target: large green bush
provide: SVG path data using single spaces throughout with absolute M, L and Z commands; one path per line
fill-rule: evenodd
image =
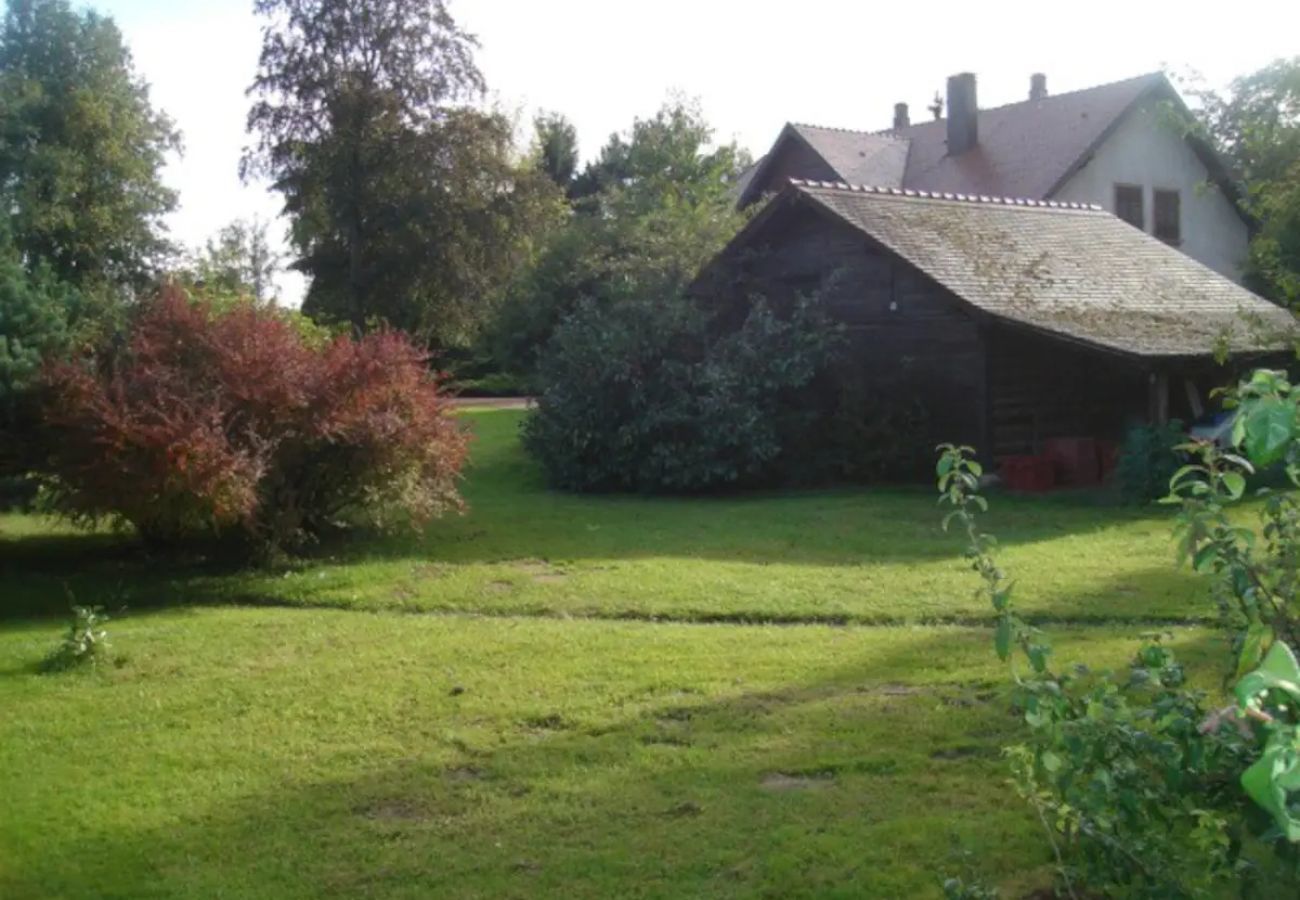
M 589 491 L 619 490 L 685 492 L 785 481 L 798 461 L 786 452 L 797 434 L 808 428 L 817 413 L 807 403 L 807 387 L 829 362 L 838 334 L 810 300 L 781 318 L 762 302 L 754 303 L 738 328 L 723 328 L 718 319 L 682 298 L 667 298 L 660 302 L 636 299 L 608 307 L 587 304 L 560 326 L 542 359 L 537 378 L 540 389 L 537 408 L 524 426 L 524 445 L 541 462 L 552 485 L 565 489 Z

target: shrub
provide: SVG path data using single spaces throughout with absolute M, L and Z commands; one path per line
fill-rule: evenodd
M 943 524 L 958 523 L 965 532 L 968 557 L 995 614 L 994 647 L 1001 660 L 1028 665 L 1029 672 L 1015 674 L 1015 701 L 1028 727 L 1023 743 L 1006 749 L 1017 789 L 1038 813 L 1054 849 L 1064 886 L 1071 896 L 1193 897 L 1198 896 L 1295 896 L 1300 883 L 1300 812 L 1294 797 L 1300 782 L 1300 666 L 1291 650 L 1300 640 L 1300 617 L 1295 606 L 1300 540 L 1300 390 L 1282 373 L 1261 370 L 1229 394 L 1228 405 L 1239 408 L 1229 451 L 1209 442 L 1189 441 L 1172 448 L 1189 461 L 1171 476 L 1167 501 L 1179 505 L 1175 528 L 1180 559 L 1209 577 L 1231 641 L 1225 681 L 1234 684 L 1235 703 L 1213 710 L 1205 692 L 1187 687 L 1184 670 L 1158 638 L 1143 645 L 1125 673 L 1096 673 L 1081 665 L 1064 670 L 1053 669 L 1051 646 L 1041 632 L 1015 614 L 1011 585 L 994 558 L 996 543 L 978 524 L 988 503 L 976 493 L 981 470 L 968 448 L 944 446 L 937 469 L 941 499 L 952 507 Z M 1266 491 L 1255 530 L 1228 509 L 1245 495 L 1248 476 L 1259 466 L 1282 465 L 1288 485 L 1284 491 Z
M 632 299 L 604 308 L 589 303 L 563 323 L 544 353 L 537 377 L 540 393 L 537 408 L 524 425 L 524 445 L 541 462 L 552 486 L 583 491 L 624 490 L 682 492 L 767 483 L 781 479 L 790 467 L 785 452 L 793 434 L 809 426 L 810 414 L 798 397 L 826 363 L 836 335 L 812 303 L 801 304 L 785 319 L 758 301 L 737 328 L 719 331 L 713 318 L 682 298 L 659 301 Z
M 1136 425 L 1129 429 L 1122 445 L 1116 468 L 1116 479 L 1121 495 L 1126 502 L 1145 503 L 1164 497 L 1168 491 L 1169 482 L 1180 462 L 1175 448 L 1186 440 L 1186 433 L 1182 423 L 1175 419 L 1163 425 Z
M 465 451 L 465 437 L 450 417 L 423 355 L 397 332 L 379 332 L 358 340 L 342 337 L 321 343 L 294 325 L 289 314 L 247 303 L 217 306 L 170 288 L 139 310 L 121 352 L 47 368 L 45 418 L 51 451 L 45 468 L 54 507 L 78 521 L 113 519 L 131 524 L 147 540 L 161 544 L 212 538 L 264 549 L 289 548 L 347 516 L 385 525 L 398 519 L 418 524 L 460 503 L 455 482 Z
M 74 605 L 72 609 L 73 618 L 67 633 L 56 650 L 43 661 L 42 670 L 49 672 L 64 671 L 84 665 L 97 665 L 106 659 L 111 649 L 106 630 L 102 626 L 110 619 L 101 606 L 89 607 Z

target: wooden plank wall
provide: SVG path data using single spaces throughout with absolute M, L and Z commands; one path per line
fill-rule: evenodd
M 1040 452 L 1044 440 L 1057 437 L 1090 437 L 1119 441 L 1130 424 L 1145 420 L 1148 412 L 1148 369 L 1136 360 L 1092 350 L 1046 336 L 1023 332 L 1007 326 L 993 326 L 988 330 L 990 418 L 993 457 Z
M 821 290 L 831 313 L 847 326 L 852 352 L 866 374 L 885 390 L 907 390 L 920 394 L 928 410 L 932 439 L 980 444 L 984 436 L 985 368 L 981 332 L 974 316 L 942 288 L 853 229 L 809 208 L 781 217 L 781 224 L 768 230 L 745 264 L 746 280 L 778 307 L 791 303 L 796 296 Z

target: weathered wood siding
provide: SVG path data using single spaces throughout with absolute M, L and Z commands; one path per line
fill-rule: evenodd
M 846 325 L 852 353 L 870 382 L 881 389 L 921 397 L 930 415 L 930 438 L 981 444 L 984 438 L 985 364 L 980 326 L 972 315 L 944 289 L 856 231 L 810 208 L 779 217 L 782 221 L 755 241 L 743 268 L 757 290 L 779 306 L 791 302 L 797 295 L 821 291 L 833 315 Z
M 989 455 L 996 457 L 1041 451 L 1043 440 L 1061 437 L 1091 437 L 1118 441 L 1130 425 L 1144 420 L 1148 410 L 1148 369 L 1139 362 L 1119 355 L 1096 351 L 1047 336 L 994 324 L 987 329 L 990 438 Z
M 1233 372 L 1206 360 L 1150 360 L 1105 351 L 1015 325 L 978 312 L 924 274 L 855 229 L 814 208 L 806 206 L 783 210 L 755 233 L 742 250 L 729 260 L 744 287 L 730 296 L 760 293 L 780 307 L 800 295 L 821 291 L 832 314 L 847 326 L 853 355 L 870 383 L 883 391 L 907 392 L 919 398 L 929 412 L 928 436 L 934 440 L 974 444 L 987 461 L 1008 455 L 1041 452 L 1046 439 L 1084 437 L 1120 441 L 1130 425 L 1153 420 L 1159 412 L 1188 422 L 1197 417 L 1186 384 L 1207 408 L 1210 389 L 1230 382 Z
M 791 178 L 830 181 L 839 181 L 840 177 L 818 154 L 814 152 L 800 139 L 793 137 L 782 142 L 771 161 L 765 162 L 761 181 L 751 186 L 755 198 L 768 193 L 776 193 L 785 187 Z

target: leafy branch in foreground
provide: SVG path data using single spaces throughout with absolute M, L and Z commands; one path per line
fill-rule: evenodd
M 1245 764 L 1253 738 L 1223 721 L 1206 730 L 1199 727 L 1206 719 L 1203 694 L 1186 687 L 1183 668 L 1158 636 L 1143 645 L 1124 673 L 1094 672 L 1082 664 L 1062 673 L 1051 668 L 1052 649 L 1044 634 L 1017 614 L 1012 603 L 1012 586 L 994 558 L 997 542 L 979 523 L 989 504 L 979 493 L 980 466 L 969 447 L 943 445 L 937 466 L 940 502 L 950 507 L 944 527 L 960 526 L 967 542 L 966 557 L 982 582 L 978 593 L 988 599 L 995 615 L 994 644 L 999 657 L 1012 665 L 1015 706 L 1029 729 L 1024 742 L 1005 749 L 1017 792 L 1033 806 L 1051 842 L 1062 887 L 1069 897 L 1096 891 L 1108 896 L 1153 897 L 1194 897 L 1250 882 L 1256 869 L 1245 853 L 1247 803 L 1233 782 Z M 1013 664 L 1023 656 L 1029 671 L 1020 675 Z

